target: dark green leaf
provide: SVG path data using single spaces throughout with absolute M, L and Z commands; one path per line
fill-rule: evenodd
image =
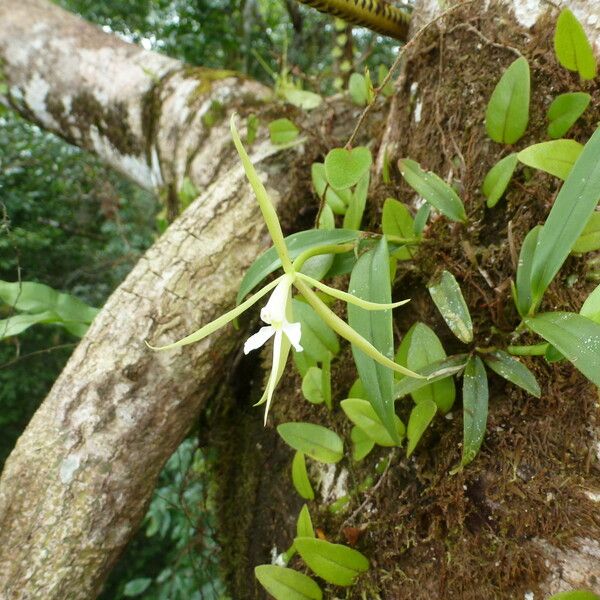
M 337 148 L 330 151 L 325 158 L 325 168 L 327 180 L 332 187 L 337 190 L 349 188 L 357 183 L 365 173 L 369 171 L 372 161 L 371 153 L 367 147 L 357 147 L 351 150 L 347 150 L 343 148 Z
M 436 403 L 430 400 L 423 400 L 413 407 L 411 412 L 407 428 L 407 437 L 408 441 L 407 448 L 407 457 L 410 457 L 419 441 L 434 417 L 437 411 L 437 407 Z
M 525 322 L 528 327 L 558 349 L 571 363 L 596 385 L 600 387 L 600 325 L 588 318 L 575 313 L 561 312 L 553 312 L 549 313 L 543 313 L 533 317 L 526 318 Z
M 531 287 L 531 277 L 533 261 L 540 231 L 542 227 L 538 225 L 531 230 L 526 236 L 524 240 L 520 251 L 516 276 L 516 286 L 514 291 L 515 301 L 519 314 L 523 317 L 528 314 L 533 304 L 533 295 Z
M 461 466 L 469 464 L 475 457 L 479 450 L 485 435 L 488 411 L 488 400 L 489 396 L 487 378 L 484 365 L 480 358 L 476 356 L 470 358 L 467 363 L 463 377 L 463 451 Z
M 562 9 L 557 21 L 554 38 L 554 47 L 557 58 L 560 64 L 569 70 L 578 72 L 581 78 L 585 80 L 593 79 L 596 75 L 596 62 L 592 48 L 583 28 L 575 16 L 570 9 L 566 7 Z
M 483 193 L 486 198 L 488 208 L 494 207 L 503 195 L 511 179 L 517 164 L 518 160 L 516 153 L 512 153 L 502 159 L 489 170 L 484 180 L 482 188 Z
M 574 140 L 564 139 L 560 139 L 551 141 L 535 144 L 526 148 L 518 153 L 518 160 L 524 164 L 543 171 L 562 179 L 566 179 L 578 158 L 583 150 L 583 146 Z
M 407 368 L 408 368 L 408 352 L 410 347 L 412 335 L 417 324 L 418 323 L 414 323 L 404 335 L 399 346 L 395 356 L 395 362 Z M 394 376 L 396 380 L 401 380 L 406 376 L 403 374 L 398 372 L 394 372 Z
M 353 345 L 352 350 L 358 373 L 368 395 L 368 399 L 382 423 L 397 444 L 401 441 L 396 431 L 394 405 L 392 394 L 393 372 L 380 364 Z M 389 275 L 389 256 L 385 236 L 374 249 L 362 255 L 355 265 L 350 279 L 349 292 L 360 298 L 374 302 L 391 303 L 391 287 Z M 368 311 L 349 303 L 348 308 L 348 322 L 351 327 L 368 341 L 385 356 L 392 359 L 393 351 L 392 310 Z
M 329 327 L 315 312 L 310 305 L 295 299 L 292 299 L 292 309 L 295 320 L 301 323 L 302 341 L 303 352 L 312 360 L 320 362 L 327 360 L 330 354 L 335 355 L 338 353 L 340 348 L 337 336 Z
M 152 582 L 152 578 L 139 578 L 130 581 L 126 584 L 123 591 L 123 595 L 127 597 L 133 597 L 138 596 L 144 592 L 148 589 Z
M 289 568 L 273 565 L 260 565 L 255 568 L 255 576 L 268 593 L 276 600 L 322 600 L 322 595 L 321 590 L 315 581 L 306 575 Z
M 521 362 L 504 351 L 498 350 L 482 356 L 488 367 L 505 379 L 522 388 L 534 396 L 539 398 L 541 395 L 540 387 L 533 373 Z
M 314 500 L 314 492 L 308 476 L 304 454 L 298 450 L 294 456 L 292 464 L 292 481 L 296 490 L 301 497 L 308 500 Z
M 509 66 L 500 79 L 493 92 L 487 107 L 485 122 L 487 132 L 491 139 L 499 143 L 513 144 L 521 138 L 527 127 L 529 116 L 530 86 L 530 75 L 528 61 L 521 56 Z
M 549 121 L 547 132 L 549 136 L 554 139 L 563 137 L 571 127 L 586 109 L 591 99 L 589 94 L 582 92 L 573 92 L 559 95 L 552 103 L 549 108 L 547 116 Z
M 368 570 L 369 566 L 368 560 L 359 552 L 346 546 L 331 543 L 324 540 L 313 538 L 299 538 L 294 539 L 294 545 L 304 561 L 313 572 L 326 581 L 335 585 L 344 586 L 352 585 L 359 574 Z
M 334 464 L 340 461 L 343 456 L 343 443 L 340 437 L 334 432 L 322 426 L 308 423 L 296 422 L 281 424 L 277 428 L 278 433 L 287 444 L 296 450 L 301 452 L 320 462 Z
M 434 302 L 450 329 L 459 339 L 465 343 L 470 343 L 473 339 L 473 330 L 471 318 L 468 308 L 464 299 L 458 283 L 453 275 L 447 271 L 443 271 L 440 277 L 434 282 L 429 284 L 428 289 Z
M 465 222 L 467 218 L 462 201 L 453 188 L 434 173 L 430 171 L 424 171 L 417 162 L 409 159 L 401 159 L 398 163 L 402 175 L 409 185 L 421 196 L 443 214 L 452 220 L 456 221 Z

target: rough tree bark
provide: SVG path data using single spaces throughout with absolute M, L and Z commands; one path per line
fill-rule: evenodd
M 270 103 L 268 90 L 259 84 L 234 75 L 192 68 L 117 40 L 42 0 L 4 0 L 0 6 L 0 73 L 9 90 L 0 100 L 37 124 L 95 153 L 144 187 L 155 190 L 177 212 L 177 191 L 187 175 L 201 192 L 199 197 L 156 243 L 108 301 L 18 443 L 6 465 L 0 483 L 0 598 L 74 599 L 95 597 L 110 569 L 141 520 L 158 474 L 228 370 L 241 335 L 232 330 L 176 352 L 157 354 L 148 351 L 142 340 L 162 343 L 190 332 L 231 306 L 242 273 L 267 242 L 256 206 L 231 147 L 223 114 Z M 598 543 L 584 538 L 567 552 L 539 539 L 548 561 L 546 578 L 540 589 L 554 591 L 568 585 L 600 586 Z M 277 152 L 268 142 L 259 140 L 253 147 L 252 157 L 276 202 L 287 199 L 291 154 Z M 513 1 L 517 21 L 503 8 L 497 23 L 517 28 L 522 45 L 527 46 L 527 27 L 548 27 L 546 2 Z M 407 146 L 397 125 L 416 128 L 420 119 L 419 95 L 410 102 L 394 102 L 383 139 L 390 153 Z M 404 69 L 398 90 L 427 89 L 428 81 L 442 66 L 426 64 L 422 73 Z M 598 2 L 579 0 L 571 5 L 598 40 Z M 422 2 L 415 13 L 420 26 L 438 13 L 438 2 Z M 321 121 L 325 130 L 331 116 L 329 107 L 311 119 L 312 128 Z M 469 8 L 475 15 L 498 9 L 494 3 Z M 422 588 L 430 598 L 436 594 L 427 582 L 419 582 Z M 433 32 L 426 42 L 435 47 L 439 35 Z

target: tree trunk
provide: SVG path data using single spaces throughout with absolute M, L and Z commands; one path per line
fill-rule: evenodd
M 231 328 L 196 345 L 156 355 L 142 342 L 164 343 L 189 333 L 230 307 L 243 272 L 268 241 L 228 136 L 227 112 L 275 111 L 263 86 L 235 75 L 191 68 L 115 39 L 41 0 L 5 0 L 0 7 L 0 66 L 9 91 L 2 100 L 39 125 L 92 151 L 142 185 L 156 190 L 177 213 L 177 192 L 187 176 L 202 193 L 144 257 L 109 300 L 12 452 L 0 480 L 0 589 L 6 598 L 82 599 L 96 596 L 106 575 L 141 520 L 160 469 L 204 407 L 232 373 L 242 334 Z M 530 365 L 547 385 L 539 402 L 493 379 L 488 436 L 479 458 L 460 475 L 447 475 L 459 456 L 461 418 L 438 424 L 411 461 L 393 455 L 380 483 L 364 495 L 352 491 L 352 517 L 310 509 L 331 540 L 348 524 L 363 533 L 359 545 L 375 565 L 350 595 L 389 598 L 515 598 L 579 586 L 600 590 L 600 556 L 597 391 L 569 366 Z M 483 345 L 491 327 L 505 330 L 513 324 L 508 281 L 513 274 L 506 230 L 514 231 L 519 244 L 528 228 L 544 219 L 556 183 L 541 176 L 534 188 L 517 185 L 501 207 L 485 212 L 479 190 L 484 174 L 504 149 L 487 140 L 482 125 L 486 102 L 500 74 L 520 51 L 531 61 L 534 88 L 532 120 L 525 143 L 544 138 L 546 101 L 562 91 L 577 89 L 578 81 L 555 65 L 551 47 L 552 20 L 546 2 L 515 2 L 516 15 L 497 3 L 484 7 L 472 3 L 431 27 L 412 48 L 403 67 L 383 137 L 372 121 L 367 131 L 380 157 L 408 156 L 459 184 L 469 215 L 470 228 L 450 228 L 444 219 L 433 220 L 426 236 L 436 241 L 396 281 L 413 306 L 398 317 L 400 331 L 419 319 L 435 327 L 450 351 L 453 343 L 423 289 L 439 266 L 450 269 L 461 281 Z M 289 453 L 274 441 L 269 446 L 273 477 L 258 459 L 241 461 L 234 452 L 222 467 L 223 513 L 231 518 L 246 505 L 259 515 L 244 532 L 243 552 L 230 560 L 250 559 L 240 578 L 228 577 L 234 598 L 252 598 L 259 594 L 247 586 L 251 566 L 269 560 L 270 546 L 283 544 L 263 522 L 279 522 L 288 544 L 293 536 L 291 487 L 284 477 Z M 279 152 L 261 137 L 252 147 L 252 158 L 270 192 L 288 217 L 309 200 L 307 168 L 293 178 L 294 152 Z M 305 165 L 320 151 L 344 141 L 329 130 L 333 123 L 353 123 L 357 112 L 335 104 L 309 116 L 293 115 L 312 136 Z M 283 380 L 274 411 L 276 420 L 328 418 L 320 409 L 303 405 L 295 375 Z M 387 194 L 409 202 L 413 196 L 396 174 L 393 186 L 374 185 L 369 205 L 372 225 Z M 583 277 L 566 293 L 557 286 L 549 291 L 548 302 L 577 309 L 588 286 Z M 349 464 L 337 473 L 339 482 L 363 480 L 384 452 L 359 465 Z M 585 139 L 600 116 L 597 85 L 587 84 L 595 99 L 575 133 Z M 251 497 L 236 494 L 256 472 L 283 496 L 273 503 L 257 483 Z M 337 362 L 335 387 L 341 399 L 354 379 L 347 357 Z M 422 2 L 415 12 L 415 29 L 436 15 L 438 2 Z M 594 2 L 571 3 L 596 36 Z M 222 540 L 233 543 L 235 526 L 223 522 Z M 255 428 L 244 440 L 249 453 L 257 445 Z M 329 425 L 344 430 L 337 410 Z M 585 274 L 585 264 L 573 261 L 574 272 Z

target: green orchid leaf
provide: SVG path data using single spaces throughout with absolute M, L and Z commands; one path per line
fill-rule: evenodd
M 443 360 L 438 361 L 418 370 L 417 373 L 425 377 L 422 379 L 405 378 L 395 383 L 393 395 L 396 400 L 414 392 L 430 384 L 450 376 L 456 375 L 464 369 L 467 362 L 468 355 L 464 354 L 455 355 Z
M 559 15 L 556 26 L 554 38 L 554 49 L 559 63 L 568 70 L 578 72 L 582 80 L 589 80 L 595 78 L 597 65 L 593 50 L 582 26 L 570 9 L 565 7 Z
M 348 205 L 348 207 L 344 217 L 343 226 L 346 229 L 355 230 L 359 230 L 361 225 L 367 199 L 370 180 L 370 175 L 368 170 L 360 179 L 357 183 L 355 188 L 351 195 Z
M 533 295 L 531 283 L 531 276 L 534 257 L 539 235 L 543 226 L 538 225 L 528 232 L 524 240 L 520 251 L 516 276 L 516 284 L 514 290 L 514 294 L 515 304 L 521 317 L 527 316 L 532 308 L 533 304 Z
M 347 395 L 348 398 L 356 398 L 360 399 L 367 400 L 367 394 L 363 384 L 359 377 L 357 378 L 351 387 Z
M 349 79 L 348 86 L 348 91 L 353 102 L 355 104 L 359 106 L 365 106 L 368 102 L 368 90 L 365 78 L 362 74 L 356 73 L 352 73 Z
M 296 490 L 301 497 L 307 500 L 314 500 L 315 494 L 309 479 L 306 466 L 305 456 L 301 451 L 296 451 L 292 464 L 292 481 Z
M 564 139 L 560 139 L 551 141 L 535 144 L 524 149 L 517 154 L 518 160 L 522 163 L 533 168 L 544 171 L 561 179 L 566 179 L 583 150 L 583 146 L 574 140 Z
M 475 356 L 468 360 L 463 377 L 463 449 L 461 467 L 463 467 L 471 462 L 477 454 L 483 441 L 487 424 L 489 392 L 486 372 L 483 363 L 479 357 Z
M 322 600 L 322 592 L 317 583 L 311 578 L 290 568 L 273 565 L 260 565 L 255 568 L 255 576 L 267 592 L 277 600 Z
M 379 418 L 395 442 L 400 443 L 400 439 L 396 431 L 394 405 L 392 396 L 393 372 L 370 357 L 353 344 L 352 351 L 360 378 L 364 385 L 370 402 Z M 367 252 L 360 257 L 353 270 L 350 278 L 349 293 L 368 301 L 383 303 L 391 303 L 391 285 L 389 277 L 389 257 L 387 245 L 384 236 L 374 250 Z M 348 304 L 348 325 L 386 357 L 391 359 L 393 355 L 392 311 L 368 311 L 351 304 Z
M 14 309 L 18 311 L 32 314 L 53 311 L 59 320 L 79 322 L 90 324 L 100 310 L 88 305 L 69 294 L 60 292 L 43 284 L 25 281 L 19 282 L 0 281 L 0 300 Z
M 298 422 L 280 424 L 277 428 L 278 433 L 286 443 L 294 449 L 303 453 L 320 462 L 330 464 L 334 464 L 340 461 L 343 457 L 343 443 L 341 439 L 335 432 L 322 426 L 308 423 Z
M 533 296 L 533 305 L 537 306 L 548 286 L 558 272 L 592 215 L 600 199 L 600 162 L 597 158 L 600 154 L 600 129 L 597 129 L 585 146 L 558 195 L 539 235 L 531 272 L 531 284 Z
M 490 138 L 498 143 L 513 144 L 519 140 L 525 132 L 529 118 L 530 86 L 530 70 L 526 58 L 520 57 L 513 62 L 506 70 L 496 86 L 492 94 L 486 110 L 485 123 L 487 132 Z
M 600 285 L 598 285 L 587 298 L 584 303 L 580 311 L 580 314 L 585 317 L 588 318 L 597 323 L 600 324 Z
M 337 190 L 344 189 L 354 186 L 369 170 L 372 162 L 372 158 L 370 150 L 365 147 L 357 147 L 351 150 L 347 150 L 343 148 L 337 148 L 330 151 L 325 158 L 325 168 L 327 180 L 330 186 Z
M 48 311 L 36 314 L 20 314 L 9 317 L 0 321 L 0 340 L 18 335 L 33 325 L 40 323 L 45 324 L 62 324 L 61 319 L 53 311 Z
M 297 537 L 315 537 L 315 534 L 312 522 L 308 508 L 306 504 L 304 504 L 300 512 L 298 517 L 296 529 L 297 533 Z
M 327 230 L 329 231 L 335 229 L 335 219 L 334 214 L 332 210 L 328 204 L 325 204 L 322 208 L 319 216 L 318 225 L 318 229 Z
M 408 441 L 407 448 L 407 457 L 410 457 L 415 449 L 417 444 L 432 421 L 437 411 L 437 406 L 435 402 L 425 399 L 414 406 L 410 415 L 407 428 L 407 437 Z
M 408 368 L 408 352 L 410 347 L 412 335 L 417 324 L 415 322 L 404 335 L 399 346 L 395 356 L 395 362 L 404 367 Z M 399 381 L 405 377 L 405 375 L 401 373 L 395 372 L 394 375 L 395 379 Z
M 571 250 L 571 254 L 580 254 L 595 251 L 600 249 L 600 212 L 594 212 L 587 223 L 578 239 L 576 241 Z
M 351 430 L 352 452 L 353 461 L 358 462 L 365 458 L 371 451 L 376 443 L 360 428 L 354 425 Z
M 325 194 L 326 204 L 334 214 L 343 215 L 347 212 L 348 206 L 352 199 L 352 193 L 350 189 L 339 190 L 335 190 L 328 184 L 326 176 L 325 167 L 324 163 L 313 163 L 311 167 L 311 176 L 314 189 L 318 196 L 322 199 Z
M 486 353 L 483 358 L 487 366 L 493 371 L 508 381 L 520 387 L 532 395 L 538 398 L 541 396 L 541 389 L 533 373 L 522 363 L 505 352 L 500 350 L 497 350 L 490 353 Z
M 482 191 L 486 199 L 487 206 L 490 208 L 494 207 L 502 197 L 512 177 L 518 161 L 517 153 L 511 153 L 495 164 L 488 172 L 483 182 Z
M 545 351 L 544 356 L 545 360 L 550 363 L 562 361 L 566 359 L 564 355 L 555 347 L 551 344 L 548 344 Z
M 271 142 L 276 145 L 288 144 L 297 138 L 299 131 L 292 121 L 286 118 L 282 118 L 273 121 L 268 125 Z
M 315 361 L 322 362 L 328 359 L 330 354 L 336 356 L 339 352 L 340 348 L 338 339 L 336 335 L 329 327 L 315 312 L 311 306 L 304 302 L 293 299 L 292 304 L 293 315 L 295 320 L 301 323 L 301 341 L 303 348 L 303 353 Z
M 410 370 L 417 371 L 427 366 L 448 358 L 437 335 L 426 325 L 422 323 L 416 323 L 412 332 L 407 357 L 407 365 Z M 416 390 L 411 394 L 415 403 L 426 401 L 433 401 L 442 414 L 446 414 L 453 406 L 456 395 L 455 385 L 452 377 L 447 377 Z
M 526 326 L 554 346 L 561 353 L 581 372 L 596 385 L 600 387 L 600 324 L 579 314 L 564 312 L 541 313 L 534 317 L 529 317 L 524 319 Z
M 285 243 L 289 256 L 293 260 L 305 251 L 327 245 L 357 242 L 362 236 L 361 232 L 337 229 L 331 231 L 320 229 L 314 229 L 296 233 L 285 238 Z M 236 303 L 239 304 L 247 294 L 251 291 L 269 275 L 282 266 L 275 247 L 271 247 L 255 260 L 244 276 L 237 295 Z
M 583 92 L 573 92 L 559 95 L 552 103 L 549 108 L 547 115 L 549 123 L 547 131 L 549 137 L 555 139 L 563 137 L 587 108 L 591 100 L 591 96 Z
M 297 537 L 294 541 L 294 545 L 303 560 L 314 573 L 329 583 L 341 586 L 349 586 L 354 584 L 357 576 L 369 569 L 369 562 L 360 552 L 343 545 L 331 543 L 320 539 L 304 537 Z
M 301 267 L 300 272 L 318 280 L 324 278 L 333 264 L 334 256 L 333 254 L 321 254 L 308 258 Z
M 410 186 L 422 197 L 448 218 L 455 221 L 465 222 L 467 219 L 464 207 L 462 201 L 454 189 L 434 173 L 430 171 L 424 171 L 417 162 L 409 159 L 400 159 L 398 163 L 401 174 Z
M 421 236 L 427 223 L 427 221 L 431 213 L 432 205 L 425 201 L 419 208 L 415 216 L 414 225 L 414 232 L 416 236 Z
M 470 343 L 473 339 L 473 329 L 471 317 L 458 283 L 453 275 L 447 271 L 443 271 L 440 277 L 433 282 L 429 284 L 428 289 L 433 301 L 452 332 L 464 343 Z
M 349 398 L 340 403 L 342 409 L 355 426 L 359 427 L 373 442 L 381 446 L 390 447 L 398 445 L 388 432 L 375 412 L 369 401 L 356 398 Z M 401 420 L 395 415 L 395 421 L 397 434 L 400 439 L 405 438 L 405 427 Z
M 404 238 L 412 238 L 414 235 L 414 221 L 408 208 L 402 203 L 392 198 L 387 198 L 384 203 L 382 217 L 382 230 L 385 236 L 394 236 Z M 415 250 L 408 247 L 403 247 L 390 254 L 392 257 L 401 260 L 409 260 L 415 255 Z
M 324 403 L 325 399 L 322 387 L 322 370 L 317 367 L 310 367 L 303 378 L 301 387 L 304 398 L 313 404 L 319 404 Z

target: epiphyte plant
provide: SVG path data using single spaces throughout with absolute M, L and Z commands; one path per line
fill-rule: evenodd
M 241 141 L 233 115 L 230 122 L 231 134 L 247 177 L 256 197 L 278 258 L 278 264 L 283 269 L 284 273 L 266 285 L 232 310 L 176 342 L 160 347 L 149 346 L 156 350 L 167 350 L 200 341 L 235 319 L 271 291 L 271 296 L 261 312 L 261 318 L 267 325 L 249 338 L 244 345 L 245 353 L 257 349 L 273 337 L 273 358 L 271 370 L 264 392 L 257 405 L 265 404 L 265 423 L 277 384 L 281 379 L 292 345 L 298 353 L 302 351 L 301 341 L 302 337 L 301 324 L 293 321 L 292 296 L 292 286 L 296 289 L 327 325 L 356 348 L 381 365 L 409 377 L 422 378 L 418 374 L 394 362 L 332 311 L 315 293 L 314 288 L 334 298 L 368 311 L 386 311 L 405 304 L 408 300 L 391 303 L 372 302 L 329 286 L 303 272 L 302 268 L 308 259 L 318 255 L 345 252 L 349 250 L 348 244 L 339 244 L 334 232 L 322 231 L 318 242 L 311 245 L 293 259 L 288 249 L 276 211 Z M 381 243 L 387 243 L 383 237 Z

